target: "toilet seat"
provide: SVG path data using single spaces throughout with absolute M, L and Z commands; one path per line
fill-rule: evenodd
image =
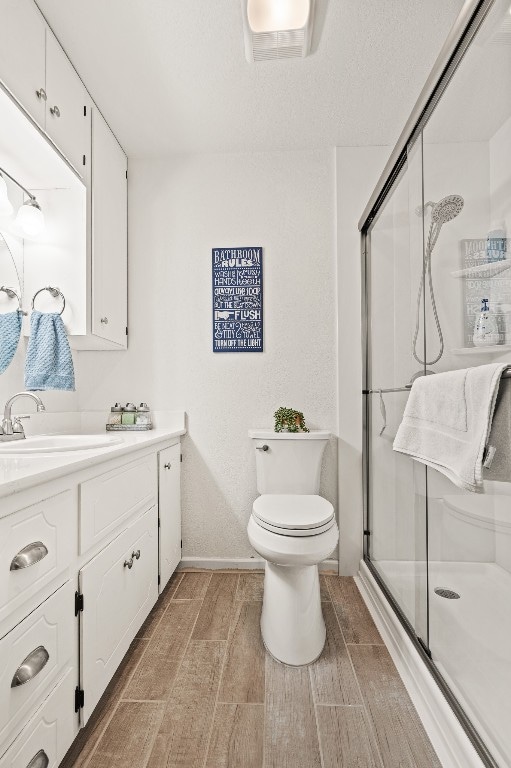
M 264 494 L 256 499 L 253 506 L 253 516 L 256 523 L 263 528 L 274 533 L 290 537 L 307 537 L 321 534 L 329 530 L 335 523 L 335 519 L 333 507 L 327 500 L 317 495 Z

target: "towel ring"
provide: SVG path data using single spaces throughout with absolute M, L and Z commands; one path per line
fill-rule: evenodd
M 24 315 L 28 314 L 21 308 L 21 299 L 19 294 L 13 289 L 9 287 L 5 286 L 0 286 L 0 292 L 5 292 L 9 299 L 13 299 L 15 298 L 18 300 L 19 310 Z
M 32 309 L 34 309 L 35 299 L 40 293 L 44 291 L 48 291 L 51 295 L 53 298 L 61 297 L 63 306 L 59 314 L 62 315 L 65 309 L 66 303 L 65 298 L 63 294 L 59 288 L 47 286 L 38 290 L 34 295 L 32 301 Z

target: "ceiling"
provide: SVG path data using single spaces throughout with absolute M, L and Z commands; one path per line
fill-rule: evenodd
M 36 0 L 129 156 L 156 156 L 179 152 L 211 152 L 284 150 L 395 143 L 450 28 L 464 3 L 459 0 L 317 0 L 312 55 L 304 59 L 250 63 L 245 60 L 240 0 Z

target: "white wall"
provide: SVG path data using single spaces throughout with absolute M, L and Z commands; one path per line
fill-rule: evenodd
M 184 556 L 242 558 L 252 554 L 246 535 L 246 525 L 256 493 L 253 450 L 247 437 L 248 428 L 271 426 L 273 413 L 281 404 L 303 410 L 309 427 L 337 430 L 336 368 L 335 160 L 333 151 L 179 156 L 163 161 L 131 161 L 129 176 L 130 265 L 129 278 L 129 352 L 88 352 L 79 354 L 80 409 L 105 409 L 115 401 L 148 401 L 154 409 L 183 408 L 189 415 L 189 434 L 184 441 L 183 488 Z M 246 246 L 264 247 L 265 352 L 260 354 L 212 354 L 211 318 L 211 249 L 217 246 Z M 336 440 L 332 440 L 325 454 L 321 493 L 335 504 L 337 480 Z

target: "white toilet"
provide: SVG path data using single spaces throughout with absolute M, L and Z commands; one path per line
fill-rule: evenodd
M 266 649 L 279 661 L 295 666 L 311 663 L 319 657 L 324 646 L 326 631 L 321 606 L 318 564 L 332 553 L 337 545 L 339 533 L 332 504 L 318 495 L 323 451 L 331 435 L 326 431 L 316 431 L 305 433 L 279 433 L 255 430 L 248 433 L 255 445 L 258 497 L 254 503 L 247 530 L 251 546 L 266 560 L 261 630 Z

